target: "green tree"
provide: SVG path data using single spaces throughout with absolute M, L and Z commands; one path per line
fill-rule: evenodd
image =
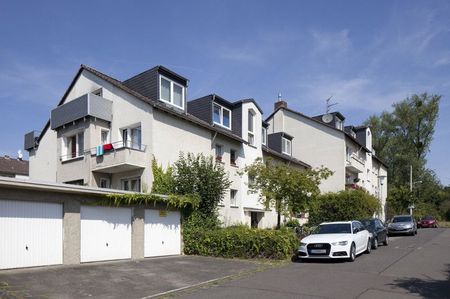
M 202 154 L 196 155 L 189 153 L 185 156 L 182 152 L 179 158 L 173 165 L 173 177 L 174 193 L 184 195 L 190 194 L 200 196 L 200 202 L 198 212 L 205 218 L 217 218 L 217 208 L 219 203 L 230 186 L 231 182 L 221 163 L 215 163 L 212 156 L 207 157 Z
M 351 220 L 358 219 L 370 218 L 381 208 L 378 199 L 362 190 L 354 189 L 356 190 L 347 190 L 334 193 L 328 193 L 318 196 L 312 203 L 309 214 L 309 223 L 316 226 L 322 222 Z
M 389 187 L 388 194 L 388 213 L 392 214 L 389 208 L 393 211 L 406 210 L 408 204 L 412 202 L 419 204 L 423 202 L 438 204 L 438 192 L 442 187 L 434 173 L 426 168 L 426 156 L 429 151 L 439 113 L 439 104 L 441 96 L 425 93 L 413 95 L 400 102 L 393 104 L 393 111 L 371 116 L 364 124 L 371 127 L 373 138 L 373 146 L 377 154 L 388 166 Z M 409 190 L 410 166 L 412 166 L 414 184 L 412 194 Z
M 159 194 L 168 195 L 174 193 L 174 189 L 173 170 L 171 166 L 167 167 L 166 171 L 164 171 L 162 166 L 158 165 L 158 164 L 155 158 L 153 158 L 152 163 L 153 182 L 152 187 L 152 193 Z
M 249 176 L 254 178 L 249 185 L 249 189 L 254 193 L 259 192 L 261 201 L 267 208 L 275 208 L 277 215 L 277 229 L 279 229 L 281 224 L 281 214 L 287 215 L 306 210 L 309 201 L 320 193 L 319 186 L 320 182 L 329 177 L 332 173 L 329 169 L 323 168 L 316 170 L 301 170 L 283 163 L 275 163 L 270 159 L 264 162 L 260 157 L 252 164 L 245 169 Z

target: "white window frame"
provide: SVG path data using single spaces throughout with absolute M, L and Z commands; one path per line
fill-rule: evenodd
M 111 180 L 108 178 L 100 178 L 100 183 L 99 187 L 102 188 L 111 188 Z M 106 182 L 106 187 L 102 187 L 102 182 Z
M 110 130 L 106 129 L 101 129 L 100 141 L 101 145 L 107 144 L 111 143 L 110 132 Z M 107 135 L 106 138 L 106 142 L 103 141 L 103 134 L 105 131 Z
M 61 160 L 64 161 L 80 158 L 80 157 L 84 156 L 85 147 L 84 144 L 84 130 L 80 130 L 78 131 L 77 131 L 65 134 L 62 138 L 62 149 Z M 76 150 L 75 155 L 74 157 L 70 156 L 72 155 L 71 149 L 68 148 L 69 144 L 69 138 L 73 138 L 71 137 L 75 136 Z M 80 137 L 78 137 L 82 134 L 83 136 L 83 153 L 80 153 Z
M 292 141 L 285 137 L 282 137 L 282 153 L 286 154 L 290 156 L 291 156 L 292 152 Z M 287 147 L 289 151 L 287 151 L 283 150 L 283 146 L 286 141 L 286 149 Z
M 232 120 L 232 111 L 229 109 L 217 103 L 213 103 L 213 108 L 212 113 L 213 123 L 225 128 L 226 128 L 231 130 Z M 220 112 L 219 116 L 220 118 L 220 122 L 218 122 L 214 121 L 214 106 L 218 106 L 220 108 Z M 226 110 L 229 112 L 229 126 L 225 126 L 223 123 L 223 115 L 224 115 L 223 111 Z
M 142 131 L 142 127 L 140 123 L 138 124 L 132 125 L 127 127 L 123 127 L 119 129 L 120 131 L 120 137 L 122 140 L 122 146 L 125 147 L 139 150 L 143 151 L 142 136 L 143 136 Z M 138 146 L 132 143 L 131 136 L 131 131 L 134 129 L 139 129 L 140 133 L 140 144 L 138 144 Z M 123 135 L 123 131 L 127 130 L 127 138 L 128 139 L 124 140 Z
M 159 100 L 169 104 L 182 109 L 184 110 L 185 102 L 185 87 L 182 85 L 178 83 L 177 83 L 170 79 L 162 75 L 159 75 Z M 166 80 L 170 82 L 170 100 L 162 99 L 161 94 L 162 79 Z M 182 105 L 180 106 L 174 103 L 174 99 L 173 92 L 174 88 L 172 87 L 175 85 L 181 87 L 182 91 Z
M 220 144 L 215 144 L 215 157 L 216 161 L 223 162 L 224 148 L 224 146 Z M 218 152 L 218 148 L 220 148 L 220 152 Z
M 247 124 L 248 140 L 247 140 L 250 145 L 254 146 L 255 144 L 255 119 L 256 113 L 251 109 L 249 109 L 247 115 Z M 250 130 L 248 124 L 250 121 L 250 115 L 252 115 L 252 124 L 253 130 Z
M 261 142 L 263 145 L 267 145 L 267 128 L 263 127 L 262 128 L 262 138 Z
M 230 165 L 235 166 L 237 166 L 237 162 L 238 158 L 237 150 L 233 149 L 230 149 Z M 232 157 L 232 152 L 234 152 L 234 162 L 233 164 Z
M 141 178 L 139 177 L 132 177 L 128 178 L 122 178 L 121 181 L 121 190 L 125 190 L 125 182 L 128 182 L 131 189 L 131 181 L 136 180 L 138 181 L 138 191 L 132 190 L 128 190 L 126 191 L 141 192 Z
M 238 207 L 237 202 L 237 198 L 238 190 L 234 189 L 230 189 L 230 207 Z M 234 191 L 234 197 L 232 196 L 233 194 Z

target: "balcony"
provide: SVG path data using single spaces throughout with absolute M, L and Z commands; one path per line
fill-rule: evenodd
M 90 116 L 108 121 L 111 121 L 112 117 L 112 102 L 99 96 L 89 93 L 82 96 L 57 107 L 51 111 L 51 117 L 50 121 L 51 125 L 51 129 L 55 130 L 58 128 L 82 118 Z
M 350 155 L 347 155 L 346 160 L 346 170 L 354 174 L 361 173 L 364 171 L 365 165 L 363 161 L 354 153 Z
M 146 145 L 135 143 L 128 141 L 126 142 L 120 141 L 90 149 L 91 169 L 93 172 L 106 173 L 111 174 L 135 170 L 144 169 L 146 166 L 147 160 L 145 156 L 146 152 Z

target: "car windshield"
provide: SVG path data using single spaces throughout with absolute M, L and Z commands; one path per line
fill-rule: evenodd
M 421 219 L 423 220 L 433 220 L 435 219 L 431 216 L 426 216 Z
M 374 228 L 375 222 L 374 220 L 362 220 L 360 221 L 365 227 L 370 228 Z
M 410 222 L 412 221 L 410 216 L 403 216 L 399 217 L 394 217 L 392 222 L 394 223 L 399 222 Z
M 330 234 L 351 233 L 351 224 L 349 223 L 341 223 L 339 224 L 323 224 L 318 226 L 313 233 L 314 234 Z

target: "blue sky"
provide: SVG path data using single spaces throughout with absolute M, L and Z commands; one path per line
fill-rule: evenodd
M 82 62 L 121 80 L 155 65 L 162 64 L 190 79 L 189 96 L 190 100 L 212 92 L 231 100 L 253 97 L 260 103 L 267 117 L 271 111 L 279 91 L 290 107 L 309 115 L 322 114 L 325 109 L 325 100 L 332 95 L 337 109 L 346 116 L 346 124 L 359 124 L 372 114 L 391 109 L 391 104 L 412 94 L 426 91 L 442 95 L 440 115 L 427 165 L 435 170 L 443 184 L 450 184 L 450 161 L 448 157 L 450 142 L 450 10 L 449 1 L 220 1 L 202 1 L 0 1 L 0 93 L 1 111 L 0 126 L 8 129 L 3 131 L 4 137 L 0 143 L 0 155 L 8 154 L 14 156 L 23 145 L 23 134 L 34 129 L 41 130 L 48 118 L 50 111 L 59 100 Z

